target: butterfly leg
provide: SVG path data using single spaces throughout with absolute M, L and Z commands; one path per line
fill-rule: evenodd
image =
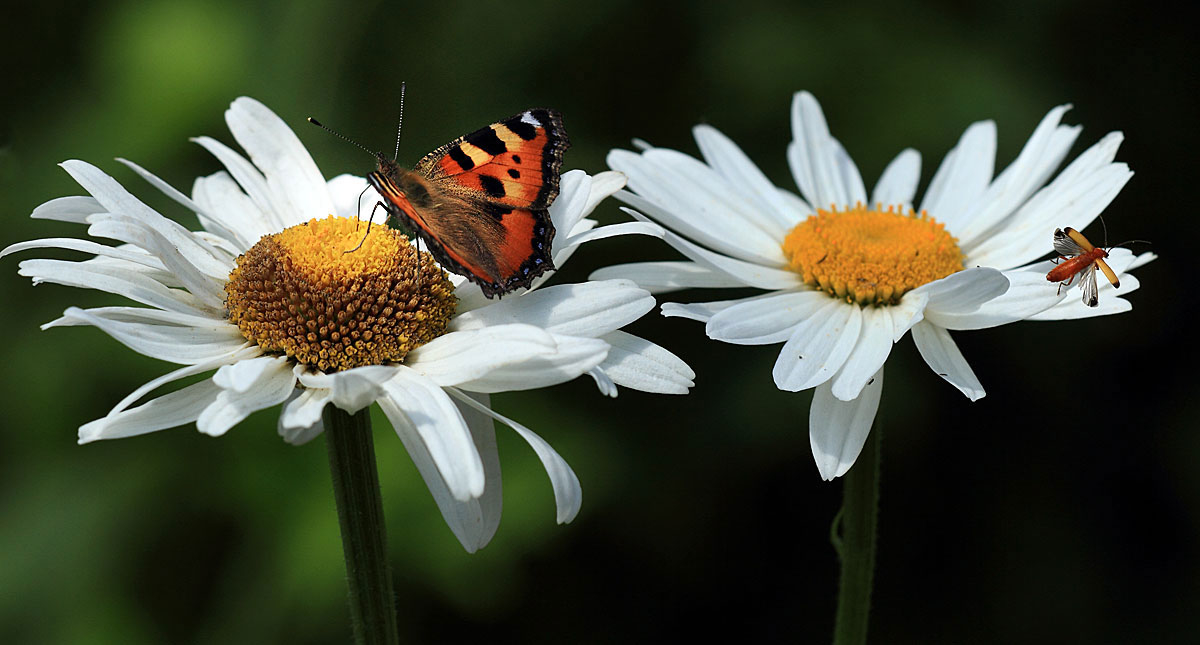
M 357 251 L 365 242 L 370 232 L 371 225 L 372 225 L 375 213 L 380 207 L 384 208 L 385 212 L 387 212 L 387 206 L 381 201 L 377 202 L 372 210 L 371 215 L 368 221 L 368 225 L 366 233 L 357 245 L 352 249 L 343 252 L 345 254 Z
M 356 221 L 356 229 L 360 220 L 359 213 L 361 213 L 361 200 L 362 198 L 370 187 L 369 183 L 360 194 L 356 202 L 357 207 L 355 215 Z

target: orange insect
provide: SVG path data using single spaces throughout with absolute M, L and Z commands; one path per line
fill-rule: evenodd
M 1120 287 L 1117 275 L 1104 260 L 1109 255 L 1105 249 L 1095 247 L 1079 232 L 1069 227 L 1064 230 L 1056 229 L 1053 239 L 1053 245 L 1061 261 L 1046 276 L 1048 281 L 1061 283 L 1059 287 L 1068 286 L 1079 276 L 1083 304 L 1094 308 L 1098 304 L 1097 285 L 1095 274 L 1097 265 L 1115 289 Z

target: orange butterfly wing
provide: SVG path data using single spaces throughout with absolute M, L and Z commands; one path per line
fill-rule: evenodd
M 569 144 L 559 113 L 546 109 L 531 109 L 461 137 L 429 154 L 419 162 L 412 173 L 383 165 L 369 179 L 391 204 L 389 209 L 413 226 L 441 264 L 478 284 L 488 298 L 529 286 L 536 277 L 553 268 L 551 245 L 555 232 L 547 209 L 558 194 L 562 157 Z

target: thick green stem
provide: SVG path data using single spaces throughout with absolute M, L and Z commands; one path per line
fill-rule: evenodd
M 833 641 L 835 645 L 864 645 L 867 641 L 868 623 L 876 555 L 881 431 L 880 424 L 876 422 L 855 464 L 843 477 L 843 506 L 835 518 L 831 538 L 841 561 L 841 576 Z
M 348 579 L 350 612 L 355 640 L 359 645 L 392 645 L 398 642 L 397 619 L 391 575 L 387 557 L 385 525 L 368 408 L 352 415 L 329 404 L 324 411 L 325 434 Z

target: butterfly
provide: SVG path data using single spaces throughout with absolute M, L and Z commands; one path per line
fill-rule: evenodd
M 570 146 L 559 112 L 550 109 L 532 108 L 463 136 L 429 153 L 410 171 L 377 152 L 377 169 L 368 175 L 368 182 L 386 201 L 381 203 L 390 215 L 426 242 L 429 251 L 443 267 L 477 284 L 488 299 L 530 286 L 533 280 L 552 268 L 551 245 L 555 232 L 548 210 L 558 193 L 564 151 Z
M 1053 245 L 1061 261 L 1046 276 L 1048 281 L 1061 283 L 1060 287 L 1069 286 L 1076 277 L 1080 278 L 1080 288 L 1083 293 L 1082 300 L 1085 305 L 1094 307 L 1098 305 L 1097 284 L 1095 274 L 1097 265 L 1115 289 L 1120 287 L 1117 275 L 1104 260 L 1109 255 L 1105 249 L 1095 247 L 1080 233 L 1071 227 L 1064 229 L 1056 229 L 1053 238 Z

